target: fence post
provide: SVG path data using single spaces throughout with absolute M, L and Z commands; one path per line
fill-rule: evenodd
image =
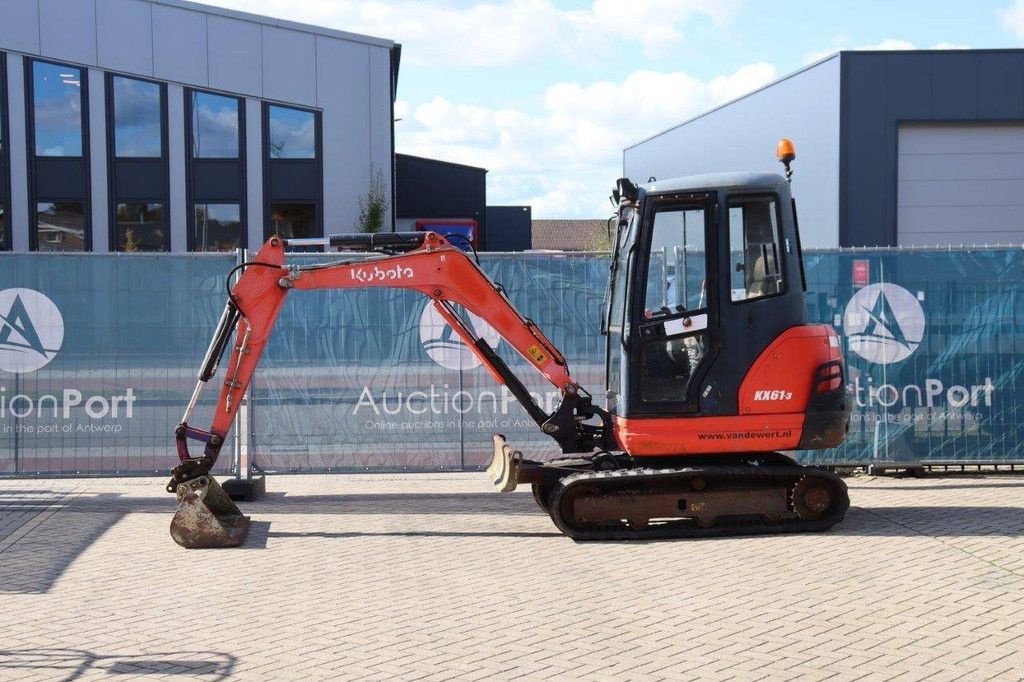
M 233 426 L 233 477 L 223 483 L 222 487 L 233 500 L 255 501 L 265 493 L 265 479 L 261 472 L 254 479 L 250 448 L 251 441 L 250 432 L 250 397 L 252 382 L 242 396 Z M 235 253 L 238 266 L 249 260 L 249 250 L 238 248 Z

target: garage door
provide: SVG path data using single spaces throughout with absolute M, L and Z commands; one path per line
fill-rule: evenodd
M 903 124 L 899 130 L 898 198 L 897 238 L 899 245 L 1024 244 L 1024 124 L 958 124 Z

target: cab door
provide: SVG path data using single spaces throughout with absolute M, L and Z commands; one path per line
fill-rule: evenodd
M 628 317 L 631 323 L 626 343 L 629 366 L 629 416 L 674 415 L 699 412 L 701 381 L 713 361 L 718 343 L 718 287 L 714 286 L 717 246 L 715 230 L 717 206 L 715 193 L 647 197 L 631 280 L 633 284 Z

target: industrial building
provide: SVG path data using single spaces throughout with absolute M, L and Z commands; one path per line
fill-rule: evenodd
M 269 233 L 306 237 L 355 230 L 361 196 L 365 197 L 375 177 L 382 177 L 388 199 L 387 226 L 391 226 L 393 162 L 393 105 L 401 48 L 390 41 L 175 0 L 3 0 L 0 37 L 0 249 L 19 251 L 206 251 L 258 246 Z
M 635 181 L 719 171 L 780 168 L 773 160 L 774 145 L 781 136 L 792 137 L 797 149 L 793 187 L 799 206 L 801 231 L 804 247 L 1024 244 L 1024 50 L 946 50 L 942 51 L 841 52 L 625 149 L 624 173 Z

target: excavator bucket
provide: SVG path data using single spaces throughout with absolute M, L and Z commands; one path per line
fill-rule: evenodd
M 250 524 L 250 517 L 243 515 L 234 503 L 212 476 L 206 475 L 179 484 L 176 493 L 179 506 L 171 522 L 170 533 L 176 543 L 188 549 L 203 548 L 236 547 L 244 543 Z

